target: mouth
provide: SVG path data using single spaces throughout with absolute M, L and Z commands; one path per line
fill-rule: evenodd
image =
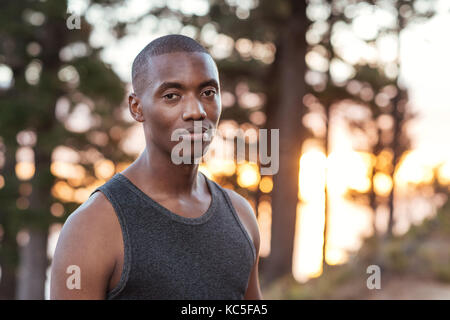
M 205 126 L 200 126 L 202 127 L 196 126 L 192 127 L 186 129 L 189 133 L 193 134 L 194 133 L 205 133 L 209 128 Z
M 200 140 L 205 141 L 209 141 L 211 136 L 210 128 L 207 126 L 195 126 L 193 127 L 187 128 L 187 133 L 182 135 L 184 139 L 192 140 L 193 141 Z
M 194 141 L 209 141 L 210 139 L 210 137 L 208 133 L 206 132 L 202 133 L 190 133 L 182 135 L 183 139 Z

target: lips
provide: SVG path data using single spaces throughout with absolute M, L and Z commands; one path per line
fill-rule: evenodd
M 200 132 L 199 128 L 200 130 L 201 128 L 201 133 L 205 133 L 208 129 L 208 127 L 204 126 L 200 127 L 191 127 L 186 129 L 188 132 L 192 134 L 192 133 L 196 133 Z
M 209 141 L 210 137 L 209 128 L 205 126 L 201 126 L 203 127 L 191 127 L 186 129 L 189 133 L 183 135 L 184 139 L 192 140 L 193 141 L 198 140 Z

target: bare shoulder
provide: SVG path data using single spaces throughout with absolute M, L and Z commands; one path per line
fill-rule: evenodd
M 96 192 L 71 214 L 65 223 L 59 237 L 52 264 L 51 299 L 88 298 L 104 298 L 109 279 L 115 266 L 119 242 L 117 236 L 120 232 L 120 225 L 111 204 L 101 191 Z M 81 290 L 68 290 L 66 284 L 67 276 L 67 269 L 71 266 L 76 266 L 81 272 Z
M 252 207 L 248 201 L 242 196 L 233 190 L 225 188 L 224 189 L 229 196 L 232 203 L 241 221 L 252 239 L 257 253 L 259 252 L 260 238 L 259 230 L 257 221 L 255 213 Z
M 101 191 L 96 192 L 73 212 L 66 221 L 61 232 L 60 237 L 70 237 L 71 240 L 75 240 L 73 244 L 78 246 L 78 244 L 86 242 L 86 238 L 90 241 L 100 242 L 105 240 L 116 228 L 121 226 L 118 223 L 113 207 Z

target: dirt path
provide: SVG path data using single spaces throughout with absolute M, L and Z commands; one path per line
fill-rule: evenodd
M 379 290 L 371 290 L 365 299 L 384 299 L 391 300 L 389 299 L 406 300 L 414 299 L 421 300 L 450 300 L 450 284 L 442 283 L 431 280 L 419 279 L 411 277 L 407 277 L 403 278 L 399 278 L 386 281 Z

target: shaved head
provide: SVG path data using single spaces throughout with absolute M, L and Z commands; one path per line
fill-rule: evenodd
M 134 60 L 132 67 L 132 84 L 134 92 L 139 96 L 140 96 L 150 83 L 150 79 L 148 79 L 148 69 L 151 64 L 151 57 L 177 52 L 184 52 L 191 53 L 196 52 L 209 54 L 209 52 L 201 45 L 196 41 L 189 37 L 181 35 L 168 35 L 160 37 L 152 41 L 143 48 Z

